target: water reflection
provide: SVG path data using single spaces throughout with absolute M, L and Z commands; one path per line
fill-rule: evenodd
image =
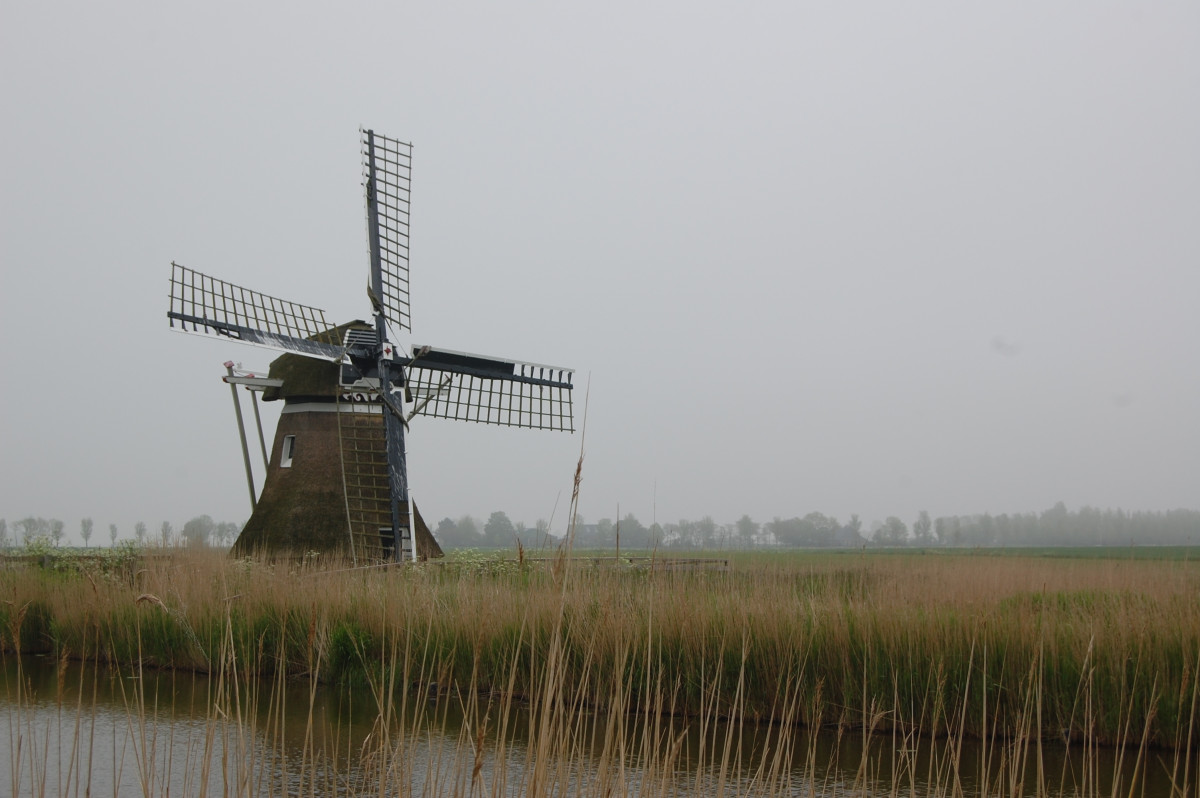
M 1172 778 L 1182 783 L 1183 764 L 1167 751 L 1146 758 L 1072 747 L 918 740 L 898 732 L 819 731 L 720 723 L 652 714 L 576 713 L 564 724 L 517 705 L 506 707 L 499 696 L 431 695 L 425 688 L 378 697 L 370 691 L 318 687 L 303 678 L 292 681 L 235 680 L 187 673 L 100 667 L 44 658 L 4 661 L 0 735 L 6 736 L 8 757 L 0 757 L 0 790 L 15 795 L 211 796 L 474 795 L 904 795 L 919 796 L 1009 794 L 1172 796 Z

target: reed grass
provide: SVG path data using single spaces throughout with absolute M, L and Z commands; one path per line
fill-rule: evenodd
M 374 684 L 384 677 L 383 664 L 399 654 L 396 676 L 426 663 L 438 685 L 501 691 L 532 703 L 545 695 L 544 662 L 559 670 L 554 679 L 577 686 L 573 701 L 596 708 L 644 701 L 669 686 L 677 714 L 733 716 L 735 704 L 748 722 L 790 722 L 859 728 L 901 726 L 934 737 L 954 730 L 977 737 L 1031 733 L 1044 738 L 1087 738 L 1101 745 L 1121 745 L 1136 728 L 1152 747 L 1184 745 L 1195 718 L 1195 678 L 1200 655 L 1200 569 L 1191 563 L 1004 558 L 843 555 L 736 564 L 726 572 L 677 573 L 619 566 L 575 568 L 567 579 L 553 563 L 481 563 L 368 571 L 338 570 L 319 559 L 293 565 L 231 559 L 206 552 L 183 552 L 168 558 L 149 558 L 123 574 L 93 574 L 23 568 L 0 572 L 0 642 L 7 651 L 84 652 L 114 662 L 217 673 L 222 655 L 252 666 L 250 675 L 295 677 L 318 669 L 324 682 Z M 1028 718 L 1027 695 L 1036 687 L 1040 703 L 1036 719 Z
M 563 561 L 466 564 L 349 571 L 318 560 L 291 564 L 233 560 L 210 553 L 186 552 L 106 573 L 24 568 L 0 571 L 0 633 L 5 651 L 106 659 L 128 677 L 127 715 L 137 763 L 133 777 L 148 796 L 172 781 L 171 768 L 186 769 L 185 794 L 334 794 L 345 784 L 383 794 L 784 794 L 823 791 L 817 774 L 830 756 L 802 728 L 834 728 L 841 749 L 860 750 L 849 791 L 860 794 L 894 793 L 919 779 L 933 795 L 963 795 L 967 770 L 981 774 L 983 791 L 1021 795 L 1025 788 L 1096 796 L 1120 783 L 1130 793 L 1154 761 L 1183 795 L 1193 792 L 1200 651 L 1200 572 L 1187 563 L 1007 558 L 838 555 L 736 563 L 727 571 L 675 572 L 622 566 L 568 568 Z M 209 673 L 203 731 L 181 764 L 153 721 L 159 710 L 144 676 L 149 666 Z M 353 742 L 322 732 L 312 713 L 319 685 L 354 685 L 371 695 L 370 734 Z M 1079 778 L 1042 770 L 1046 741 L 1074 740 L 1087 763 L 1106 745 L 1131 754 L 1129 772 L 1103 773 L 1095 763 Z M 434 766 L 416 774 L 406 753 L 435 730 L 459 740 Z M 29 785 L 47 783 L 33 729 L 16 729 Z M 76 779 L 87 770 L 80 708 L 66 762 Z M 962 741 L 976 739 L 981 762 L 963 762 Z M 307 686 L 307 706 L 288 703 L 289 685 Z M 304 719 L 297 762 L 292 720 Z M 744 730 L 765 725 L 764 736 L 749 744 Z M 463 720 L 456 728 L 447 721 L 451 705 Z M 1176 750 L 1167 761 L 1153 754 L 1158 747 Z M 578 765 L 590 763 L 585 790 Z

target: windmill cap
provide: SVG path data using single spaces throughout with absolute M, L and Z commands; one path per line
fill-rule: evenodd
M 267 388 L 261 397 L 263 401 L 274 401 L 280 399 L 306 398 L 331 399 L 337 396 L 340 391 L 340 379 L 341 365 L 326 360 L 288 352 L 270 363 L 269 378 L 283 379 L 283 386 L 276 388 Z M 322 332 L 311 338 L 341 345 L 348 329 L 373 329 L 363 320 L 355 320 Z

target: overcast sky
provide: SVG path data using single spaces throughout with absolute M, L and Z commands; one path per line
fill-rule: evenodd
M 575 462 L 584 446 L 582 514 L 589 520 L 632 512 L 648 524 L 712 515 L 718 522 L 822 512 L 842 518 L 1040 511 L 1054 504 L 1157 510 L 1200 507 L 1200 19 L 1198 3 L 454 3 L 6 3 L 0 41 L 5 123 L 0 128 L 0 329 L 9 351 L 0 418 L 0 517 L 57 516 L 77 538 L 82 515 L 131 535 L 134 521 L 246 520 L 249 504 L 223 360 L 266 369 L 270 351 L 169 331 L 166 316 L 170 261 L 324 310 L 337 322 L 368 314 L 358 126 L 414 142 L 411 279 L 415 342 L 577 368 L 577 424 L 587 437 L 431 420 L 415 423 L 408 440 L 412 490 L 427 519 L 506 510 L 514 521 L 564 520 Z

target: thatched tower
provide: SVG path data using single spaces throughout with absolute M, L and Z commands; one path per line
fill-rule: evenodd
M 296 354 L 284 354 L 271 363 L 269 377 L 282 380 L 282 386 L 265 390 L 263 401 L 284 400 L 263 489 L 254 511 L 233 547 L 236 555 L 258 552 L 316 552 L 346 556 L 359 563 L 391 560 L 389 493 L 382 404 L 361 390 L 343 384 L 341 365 Z M 418 559 L 442 556 L 442 552 L 418 511 L 414 515 Z M 373 330 L 367 323 L 355 321 L 318 336 L 340 344 L 347 329 Z

